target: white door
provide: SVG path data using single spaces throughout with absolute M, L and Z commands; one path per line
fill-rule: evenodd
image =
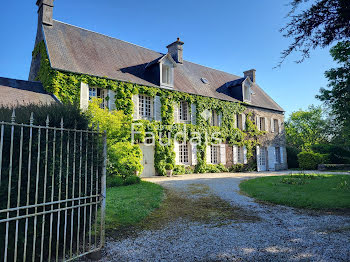
M 266 162 L 267 156 L 267 151 L 266 147 L 260 147 L 259 162 L 258 160 L 259 167 L 259 171 L 266 171 L 267 169 L 266 163 L 267 161 Z
M 142 173 L 141 176 L 142 177 L 151 177 L 156 175 L 156 173 L 154 165 L 154 150 L 155 152 L 154 146 L 147 146 L 143 144 L 140 144 L 140 147 L 142 151 L 143 155 L 142 164 L 144 168 Z

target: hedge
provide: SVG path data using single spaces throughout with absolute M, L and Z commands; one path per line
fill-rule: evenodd
M 310 151 L 304 151 L 298 154 L 298 156 L 299 168 L 306 170 L 316 170 L 319 164 L 321 164 L 327 161 L 328 155 L 324 154 L 317 153 Z

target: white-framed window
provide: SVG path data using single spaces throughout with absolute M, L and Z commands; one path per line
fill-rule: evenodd
M 179 160 L 181 164 L 189 164 L 189 147 L 188 143 L 184 143 L 179 145 Z
M 244 163 L 244 151 L 243 147 L 238 146 L 237 149 L 237 162 L 240 163 Z
M 279 133 L 279 123 L 278 119 L 274 119 L 273 122 L 274 127 L 274 131 L 275 133 Z
M 162 83 L 167 85 L 171 85 L 171 70 L 170 66 L 166 64 L 162 64 Z
M 243 101 L 250 102 L 251 100 L 251 84 L 247 79 L 244 83 L 243 88 Z
M 211 145 L 210 147 L 211 159 L 210 157 L 211 161 L 211 164 L 219 164 L 220 148 L 218 145 Z
M 107 108 L 107 90 L 99 88 L 93 87 L 89 87 L 89 101 L 92 101 L 93 98 L 98 98 L 102 99 L 102 104 L 101 102 L 100 107 L 104 109 Z
M 266 128 L 265 117 L 260 117 L 259 120 L 260 120 L 259 123 L 259 130 L 263 131 L 267 131 L 265 130 Z
M 236 117 L 237 128 L 241 130 L 243 130 L 243 115 L 241 114 L 237 114 Z
M 186 101 L 182 101 L 180 102 L 179 113 L 179 117 L 180 121 L 181 121 L 185 122 L 190 120 L 189 117 L 188 103 Z
M 151 108 L 152 106 L 152 101 L 151 97 L 144 95 L 139 95 L 139 116 L 142 118 L 148 118 L 146 119 L 152 118 Z
M 281 163 L 281 148 L 279 147 L 275 147 L 275 153 L 276 159 L 276 163 L 279 164 Z
M 220 119 L 221 115 L 219 114 L 214 110 L 212 110 L 211 115 L 212 113 L 210 121 L 211 126 L 219 126 L 221 125 L 220 121 L 221 123 Z
M 265 166 L 266 164 L 266 148 L 264 147 L 260 147 L 260 150 L 259 163 L 260 166 Z

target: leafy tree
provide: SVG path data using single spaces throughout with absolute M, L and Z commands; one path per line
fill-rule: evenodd
M 330 138 L 329 131 L 329 124 L 328 119 L 325 118 L 323 111 L 321 107 L 310 106 L 307 111 L 300 110 L 292 113 L 285 125 L 286 133 L 286 137 L 288 146 L 295 148 L 301 151 L 310 151 L 312 146 L 316 144 L 328 142 Z
M 335 118 L 335 123 L 337 128 L 334 142 L 350 147 L 350 41 L 343 41 L 345 42 L 340 42 L 332 48 L 330 52 L 333 58 L 340 66 L 329 70 L 324 73 L 329 82 L 328 85 L 328 89 L 321 88 L 320 95 L 315 96 L 331 108 L 331 112 Z
M 283 51 L 280 64 L 282 64 L 286 57 L 295 51 L 301 52 L 301 59 L 296 62 L 301 62 L 310 55 L 310 50 L 319 47 L 326 47 L 337 41 L 342 41 L 350 39 L 350 0 L 292 0 L 290 4 L 291 6 L 291 10 L 287 16 L 290 20 L 285 27 L 280 30 L 286 38 L 295 38 L 287 49 Z M 309 8 L 298 13 L 299 7 L 306 3 L 310 3 Z

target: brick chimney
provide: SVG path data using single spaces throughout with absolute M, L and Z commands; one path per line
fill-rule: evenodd
M 184 42 L 180 41 L 180 38 L 177 38 L 177 41 L 176 41 L 172 43 L 167 46 L 168 50 L 168 52 L 173 58 L 177 63 L 183 63 L 183 46 Z
M 37 0 L 36 4 L 38 7 L 38 26 L 40 26 L 42 24 L 50 26 L 54 25 L 53 24 L 53 20 L 52 22 L 53 16 L 53 4 L 54 0 Z
M 244 77 L 250 77 L 251 80 L 254 84 L 256 81 L 256 70 L 254 69 L 250 69 L 252 70 L 248 70 L 244 72 Z

